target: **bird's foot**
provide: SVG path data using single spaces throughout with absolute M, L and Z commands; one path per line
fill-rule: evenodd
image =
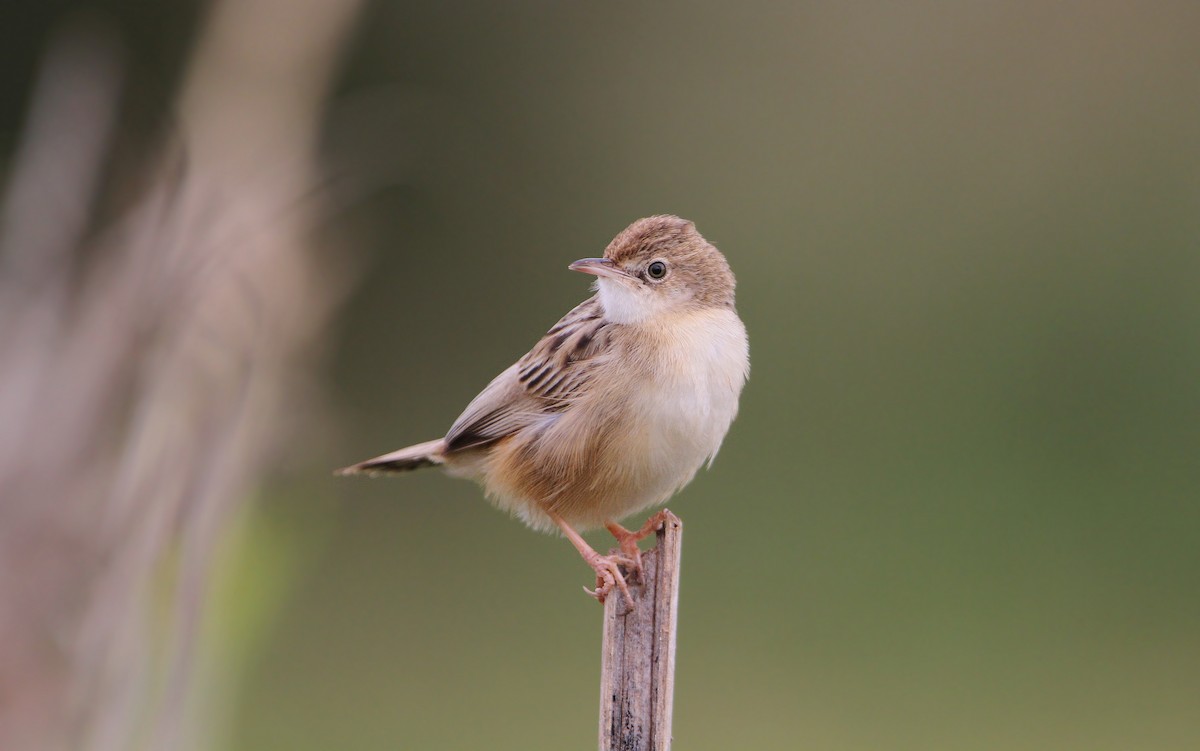
M 601 603 L 605 602 L 606 597 L 615 589 L 619 590 L 630 610 L 634 609 L 635 604 L 627 584 L 625 575 L 621 569 L 622 565 L 631 570 L 635 569 L 640 571 L 640 561 L 620 555 L 601 555 L 593 551 L 590 556 L 585 555 L 585 560 L 593 569 L 596 573 L 596 590 L 588 590 L 585 586 L 583 590 Z
M 545 512 L 577 550 L 586 563 L 595 571 L 597 579 L 596 590 L 583 589 L 602 604 L 614 588 L 620 591 L 630 610 L 635 609 L 635 603 L 629 591 L 621 565 L 631 569 L 641 565 L 638 558 L 629 558 L 619 554 L 601 555 L 588 545 L 581 535 L 576 531 L 559 515 L 548 509 Z
M 634 581 L 639 582 L 643 581 L 643 571 L 639 541 L 661 529 L 665 521 L 667 511 L 664 509 L 651 516 L 638 531 L 631 531 L 616 522 L 607 522 L 606 527 L 617 540 L 622 556 L 630 562 L 627 566 L 631 573 Z

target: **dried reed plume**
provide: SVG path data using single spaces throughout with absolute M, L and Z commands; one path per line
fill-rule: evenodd
M 205 746 L 191 696 L 198 625 L 214 548 L 224 525 L 280 451 L 340 286 L 319 265 L 310 231 L 325 213 L 314 143 L 324 93 L 359 0 L 227 0 L 212 7 L 177 100 L 179 135 L 153 159 L 158 165 L 131 208 L 116 217 L 96 218 L 119 105 L 122 71 L 116 44 L 97 32 L 64 34 L 52 46 L 40 71 L 23 137 L 9 173 L 0 216 L 0 748 L 12 751 L 175 749 Z M 172 600 L 168 622 L 151 621 L 150 579 L 160 577 L 172 560 Z

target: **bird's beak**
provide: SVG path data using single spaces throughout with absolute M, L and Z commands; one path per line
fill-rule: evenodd
M 567 267 L 571 270 L 594 275 L 598 277 L 605 277 L 617 279 L 628 279 L 628 274 L 617 266 L 614 262 L 606 258 L 583 258 L 572 263 Z

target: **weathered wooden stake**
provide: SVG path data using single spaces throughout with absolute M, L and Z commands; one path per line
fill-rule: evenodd
M 668 511 L 664 511 L 665 521 L 657 536 L 656 546 L 642 554 L 645 583 L 630 587 L 636 606 L 631 612 L 618 591 L 608 595 L 604 608 L 599 743 L 601 751 L 670 751 L 671 734 L 682 521 Z

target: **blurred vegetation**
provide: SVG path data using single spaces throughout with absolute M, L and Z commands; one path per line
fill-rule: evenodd
M 329 108 L 322 142 L 330 166 L 370 187 L 326 228 L 367 272 L 338 326 L 331 377 L 339 427 L 329 435 L 294 435 L 293 465 L 240 525 L 218 587 L 211 650 L 231 665 L 229 749 L 586 748 L 594 744 L 600 610 L 579 591 L 589 573 L 564 541 L 534 534 L 486 506 L 475 487 L 428 472 L 390 481 L 332 479 L 330 468 L 442 433 L 468 400 L 587 291 L 566 263 L 597 252 L 634 217 L 669 211 L 689 218 L 726 253 L 739 279 L 739 309 L 751 333 L 752 374 L 739 417 L 716 464 L 670 505 L 687 523 L 675 720 L 678 748 L 1184 749 L 1200 744 L 1200 597 L 1200 295 L 1200 7 L 1191 2 L 1050 4 L 1018 3 L 607 4 L 374 2 L 368 6 Z M 113 0 L 92 5 L 124 33 L 135 81 L 170 76 L 196 7 Z M 11 146 L 36 48 L 63 8 L 19 2 L 28 31 L 7 48 L 26 62 L 4 68 L 0 145 Z M 154 113 L 153 88 L 133 88 L 130 106 Z

